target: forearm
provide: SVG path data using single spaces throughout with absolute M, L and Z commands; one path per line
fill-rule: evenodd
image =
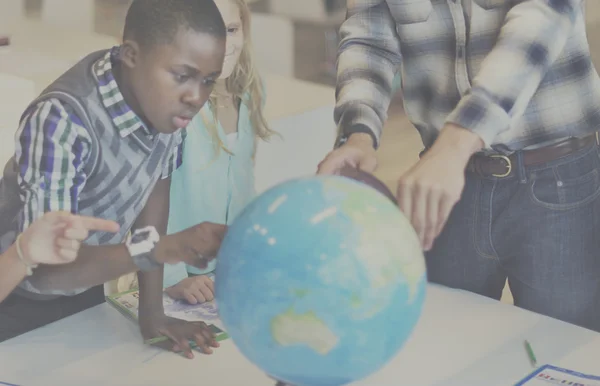
M 159 180 L 151 195 L 145 207 L 135 224 L 134 228 L 138 229 L 148 226 L 154 226 L 161 237 L 165 235 L 167 230 L 169 210 L 170 186 L 171 177 Z M 164 314 L 162 299 L 163 293 L 163 277 L 164 267 L 152 271 L 138 271 L 138 279 L 140 294 L 140 318 L 147 316 Z
M 94 246 L 82 245 L 77 258 L 73 263 L 53 266 L 48 265 L 38 267 L 29 281 L 31 285 L 40 291 L 47 291 L 54 290 L 63 291 L 96 286 L 138 270 L 124 244 L 106 246 Z
M 444 126 L 434 144 L 426 154 L 433 155 L 441 153 L 448 154 L 459 161 L 459 163 L 465 167 L 473 154 L 480 150 L 484 145 L 482 138 L 469 130 L 453 124 L 448 124 Z
M 448 116 L 448 121 L 477 133 L 489 147 L 496 136 L 505 130 L 509 129 L 511 121 L 519 117 L 524 113 L 548 70 L 560 55 L 577 21 L 581 16 L 582 0 L 566 0 L 553 2 L 546 0 L 523 0 L 509 11 L 494 48 L 490 51 L 473 81 L 473 86 L 469 94 L 462 98 L 456 109 Z
M 338 52 L 337 87 L 337 101 L 334 113 L 335 120 L 340 130 L 340 139 L 342 143 L 351 134 L 359 132 L 371 135 L 375 146 L 378 146 L 383 125 L 387 117 L 387 112 L 392 96 L 392 83 L 401 59 L 399 41 L 396 31 L 396 25 L 385 1 L 380 1 L 375 5 L 362 5 L 375 2 L 357 2 L 348 8 L 348 17 L 340 28 L 341 40 Z
M 4 254 L 0 255 L 0 301 L 1 303 L 26 276 L 27 270 L 25 264 L 19 260 L 14 243 Z
M 164 315 L 164 309 L 162 301 L 163 295 L 163 282 L 164 268 L 162 265 L 160 268 L 153 271 L 138 271 L 138 279 L 140 295 L 139 302 L 139 313 L 142 318 L 147 316 L 160 315 Z

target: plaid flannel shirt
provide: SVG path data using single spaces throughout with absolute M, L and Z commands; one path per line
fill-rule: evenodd
M 585 29 L 584 0 L 347 0 L 347 20 L 342 24 L 338 60 L 337 99 L 335 118 L 340 130 L 338 144 L 342 144 L 353 132 L 371 133 L 377 147 L 391 98 L 394 74 L 400 69 L 405 110 L 409 118 L 419 131 L 426 147 L 432 144 L 445 123 L 455 123 L 478 134 L 484 141 L 487 151 L 507 154 L 516 150 L 540 146 L 574 136 L 583 136 L 595 132 L 600 126 L 600 80 L 591 60 Z

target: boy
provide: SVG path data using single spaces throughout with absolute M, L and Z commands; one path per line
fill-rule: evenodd
M 417 164 L 399 178 L 397 195 L 400 208 L 412 223 L 426 251 L 428 278 L 434 282 L 500 299 L 507 277 L 517 306 L 600 332 L 600 270 L 598 224 L 600 205 L 600 162 L 597 132 L 600 128 L 600 80 L 591 60 L 586 34 L 583 0 L 349 0 L 347 18 L 341 29 L 342 41 L 339 48 L 336 120 L 340 128 L 339 146 L 321 164 L 320 173 L 336 173 L 347 163 L 371 172 L 376 166 L 375 155 L 390 99 L 395 69 L 402 66 L 402 92 L 407 114 L 421 134 L 426 150 Z
M 3 252 L 14 242 L 15 236 L 45 212 L 59 210 L 114 220 L 121 226 L 117 234 L 95 232 L 80 250 L 78 259 L 69 265 L 40 267 L 0 307 L 0 341 L 7 339 L 97 304 L 103 301 L 102 283 L 128 273 L 138 271 L 140 290 L 140 327 L 144 339 L 166 334 L 175 342 L 171 349 L 186 351 L 191 358 L 188 339 L 194 339 L 208 354 L 216 343 L 206 327 L 166 317 L 162 307 L 162 263 L 173 263 L 179 259 L 202 267 L 217 252 L 225 230 L 225 226 L 207 223 L 164 237 L 168 215 L 170 174 L 180 164 L 182 148 L 182 130 L 206 102 L 223 65 L 226 31 L 220 13 L 212 0 L 134 0 L 127 13 L 122 46 L 106 51 L 93 53 L 77 64 L 46 89 L 30 106 L 23 115 L 19 130 L 15 156 L 7 166 L 0 187 L 0 248 Z M 129 230 L 134 234 L 123 244 Z

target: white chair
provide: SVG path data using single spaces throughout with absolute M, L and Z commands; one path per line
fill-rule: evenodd
M 289 77 L 294 77 L 294 28 L 292 22 L 285 17 L 270 14 L 254 13 L 252 16 L 252 28 L 251 33 L 257 65 L 260 72 L 281 75 Z

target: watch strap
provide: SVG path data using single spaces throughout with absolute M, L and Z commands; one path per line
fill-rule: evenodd
M 137 229 L 130 234 L 126 242 L 126 245 L 134 263 L 141 271 L 151 271 L 159 268 L 163 265 L 156 261 L 154 254 L 156 246 L 160 239 L 159 234 L 153 226 L 149 226 L 143 228 Z

